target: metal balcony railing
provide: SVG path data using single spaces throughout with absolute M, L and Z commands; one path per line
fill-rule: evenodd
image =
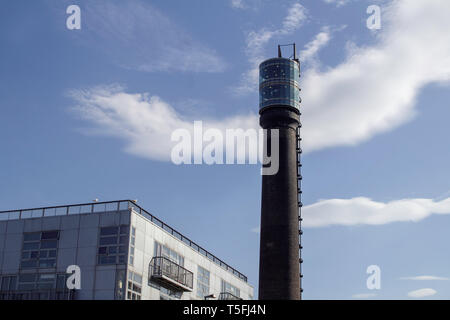
M 28 291 L 0 291 L 0 300 L 75 300 L 75 292 L 72 290 L 30 290 Z
M 36 218 L 71 215 L 76 214 L 86 214 L 104 212 L 115 212 L 132 209 L 137 213 L 144 217 L 162 229 L 210 260 L 243 281 L 247 283 L 247 277 L 200 246 L 156 217 L 154 216 L 131 200 L 119 200 L 115 201 L 101 202 L 79 204 L 38 208 L 4 211 L 0 211 L 0 221 L 9 220 Z
M 169 286 L 173 289 L 179 291 L 192 291 L 193 287 L 193 273 L 169 259 L 165 257 L 159 256 L 152 258 L 150 263 L 149 272 L 149 279 L 153 279 L 157 281 L 161 282 Z
M 231 293 L 227 292 L 221 292 L 219 295 L 218 301 L 219 300 L 244 300 L 241 298 L 236 296 Z

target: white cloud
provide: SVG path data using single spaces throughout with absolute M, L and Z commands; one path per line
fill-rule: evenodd
M 274 38 L 290 35 L 304 24 L 307 19 L 307 9 L 297 2 L 295 2 L 288 10 L 287 14 L 283 21 L 281 29 L 271 29 L 263 28 L 258 31 L 252 31 L 248 33 L 246 41 L 246 51 L 251 68 L 242 74 L 240 82 L 237 86 L 232 88 L 232 93 L 239 95 L 251 93 L 256 91 L 258 87 L 259 71 L 258 64 L 267 58 L 264 53 L 264 49 L 265 45 Z
M 385 203 L 381 202 L 376 202 L 368 198 L 362 197 L 348 199 L 337 199 L 321 200 L 313 204 L 303 207 L 302 213 L 305 227 L 322 227 L 336 225 L 346 226 L 359 225 L 380 225 L 395 222 L 417 222 L 433 214 L 450 214 L 450 198 L 439 201 L 435 201 L 431 199 L 409 199 L 397 200 Z
M 450 9 L 450 2 L 431 0 L 426 2 L 398 0 L 387 8 L 383 16 L 383 28 L 377 44 L 369 47 L 353 48 L 345 61 L 335 67 L 322 72 L 312 68 L 306 71 L 301 81 L 302 95 L 303 150 L 308 152 L 334 146 L 355 145 L 369 139 L 374 136 L 403 124 L 415 115 L 415 100 L 420 91 L 425 85 L 435 82 L 442 82 L 450 79 L 450 43 L 447 30 L 450 30 L 450 21 L 446 14 Z M 138 152 L 150 158 L 166 159 L 167 147 L 159 146 L 169 144 L 170 134 L 165 126 L 160 133 L 148 128 L 160 116 L 152 114 L 146 122 L 138 121 L 132 123 L 135 128 L 122 131 L 126 133 L 130 130 L 145 133 L 145 139 L 137 135 L 131 140 L 129 134 L 124 135 L 130 144 L 127 148 L 133 150 L 148 150 Z M 171 110 L 170 114 L 175 123 L 184 117 L 159 98 L 153 97 L 151 101 L 139 102 L 145 94 L 116 93 L 107 99 L 97 99 L 98 90 L 90 90 L 88 100 L 84 99 L 84 113 L 102 111 L 101 103 L 112 103 L 112 100 L 127 97 L 124 101 L 131 104 L 127 107 L 128 113 L 139 112 L 143 108 L 152 109 L 155 104 L 165 106 L 164 111 Z M 230 123 L 230 119 L 240 119 L 240 123 L 255 129 L 258 125 L 256 110 L 254 114 L 240 115 L 224 119 L 209 119 L 209 122 L 222 128 Z M 261 50 L 273 36 L 273 30 L 261 30 L 260 32 L 250 33 L 246 43 Z M 257 85 L 258 71 L 256 63 L 253 68 L 243 75 L 240 91 L 253 90 Z M 103 130 L 110 131 L 107 127 L 109 123 L 122 123 L 118 113 L 115 122 L 107 121 L 101 122 Z M 298 3 L 286 17 L 298 16 Z M 293 26 L 290 18 L 285 18 L 285 25 Z M 107 119 L 111 114 L 105 113 L 103 118 Z M 311 52 L 315 51 L 316 46 L 311 45 Z M 157 151 L 155 146 L 161 147 L 162 151 Z M 90 119 L 99 124 L 100 120 Z M 186 126 L 186 120 L 180 122 Z M 325 43 L 326 36 L 320 43 Z
M 436 290 L 429 288 L 422 288 L 424 289 L 413 290 L 415 291 L 408 292 L 408 296 L 414 298 L 421 298 L 435 295 L 437 292 Z
M 306 44 L 304 50 L 300 51 L 299 56 L 301 59 L 303 63 L 307 61 L 311 61 L 315 62 L 316 56 L 320 49 L 327 45 L 331 38 L 329 27 L 324 27 L 321 32 L 320 32 L 315 36 L 313 40 Z
M 258 119 L 256 115 L 231 116 L 227 118 L 218 120 L 212 119 L 198 119 L 185 117 L 181 115 L 170 105 L 157 96 L 146 93 L 126 93 L 122 87 L 116 86 L 106 86 L 85 90 L 74 90 L 69 94 L 78 104 L 73 108 L 81 117 L 92 122 L 96 125 L 96 129 L 87 132 L 114 136 L 122 139 L 126 142 L 125 151 L 135 155 L 155 160 L 169 161 L 172 147 L 176 144 L 171 142 L 171 135 L 174 130 L 182 128 L 193 131 L 193 120 L 202 120 L 204 129 L 211 128 L 216 128 L 224 132 L 228 128 L 232 129 L 239 128 L 258 128 Z
M 422 88 L 430 83 L 448 81 L 450 77 L 450 43 L 447 30 L 450 30 L 450 21 L 446 13 L 450 10 L 450 3 L 437 0 L 411 2 L 399 0 L 387 7 L 383 17 L 382 29 L 377 43 L 372 46 L 354 49 L 352 55 L 347 57 L 343 63 L 323 72 L 311 68 L 305 74 L 301 83 L 303 104 L 304 142 L 305 152 L 333 146 L 355 145 L 369 139 L 375 135 L 393 129 L 413 118 L 416 113 L 414 108 L 417 96 Z
M 239 9 L 243 9 L 245 8 L 244 1 L 242 0 L 231 0 L 231 6 L 234 8 Z
M 450 22 L 446 14 L 450 9 L 450 3 L 437 0 L 411 2 L 403 0 L 399 0 L 385 7 L 381 30 L 375 44 L 367 47 L 358 47 L 353 43 L 346 59 L 335 67 L 322 71 L 312 68 L 305 71 L 301 81 L 302 91 L 303 150 L 308 152 L 334 146 L 353 146 L 368 140 L 376 135 L 393 129 L 413 119 L 416 114 L 416 99 L 423 87 L 438 82 L 444 83 L 450 79 L 450 43 L 447 32 L 450 28 Z M 241 81 L 235 92 L 242 93 L 256 92 L 258 81 L 258 64 L 254 62 L 251 69 L 243 74 Z M 258 32 L 250 33 L 246 43 L 260 50 L 273 38 L 276 31 L 263 29 Z M 323 31 L 305 47 L 302 53 L 307 60 L 313 58 L 317 51 L 330 40 L 330 35 Z M 261 52 L 259 61 L 265 57 Z
M 399 278 L 402 280 L 408 280 L 425 281 L 445 281 L 450 280 L 449 278 L 443 277 L 434 276 L 426 275 L 421 275 L 423 276 L 405 277 Z
M 324 0 L 325 3 L 337 5 L 335 6 L 339 7 L 343 6 L 347 4 L 352 0 Z
M 209 72 L 222 72 L 226 66 L 223 60 L 216 52 L 195 39 L 158 9 L 152 6 L 148 1 L 136 0 L 120 1 L 113 0 L 109 1 L 97 1 L 87 2 L 83 7 L 83 33 L 78 36 L 79 41 L 100 52 L 111 59 L 117 64 L 125 68 L 150 72 L 160 71 Z
M 352 295 L 352 298 L 355 299 L 367 299 L 372 298 L 377 296 L 377 294 L 373 293 L 363 293 L 359 294 L 356 294 Z
M 307 19 L 306 10 L 300 3 L 295 3 L 288 9 L 288 14 L 285 18 L 283 22 L 283 28 L 278 32 L 288 34 L 293 32 L 300 28 L 306 20 Z

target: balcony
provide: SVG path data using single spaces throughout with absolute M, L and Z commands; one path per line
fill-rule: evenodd
M 221 292 L 219 295 L 218 301 L 219 300 L 242 300 L 242 298 L 236 296 L 231 293 L 227 292 Z
M 160 256 L 152 258 L 149 267 L 149 278 L 162 285 L 170 288 L 175 291 L 184 291 L 191 292 L 193 289 L 193 273 L 181 266 L 165 257 Z
M 74 290 L 30 290 L 28 291 L 0 291 L 0 300 L 74 300 Z
M 113 201 L 77 204 L 60 206 L 44 207 L 38 208 L 0 211 L 0 221 L 4 221 L 22 219 L 43 218 L 47 217 L 72 215 L 81 214 L 92 214 L 106 212 L 118 212 L 131 209 L 150 221 L 158 227 L 162 229 L 200 254 L 206 257 L 220 267 L 229 272 L 243 281 L 247 283 L 247 277 L 197 244 L 156 217 L 144 209 L 137 205 L 135 201 L 129 200 L 119 200 Z

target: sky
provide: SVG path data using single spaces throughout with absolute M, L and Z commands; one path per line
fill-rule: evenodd
M 140 205 L 246 275 L 257 293 L 261 178 L 259 164 L 231 165 L 176 165 L 171 161 L 172 131 L 182 128 L 191 129 L 194 121 L 202 121 L 204 126 L 224 131 L 228 128 L 258 129 L 258 64 L 277 55 L 277 44 L 296 43 L 301 63 L 303 163 L 303 277 L 304 299 L 450 299 L 450 258 L 448 251 L 450 220 L 449 119 L 450 83 L 450 3 L 445 0 L 303 0 L 237 0 L 143 1 L 14 0 L 1 2 L 0 12 L 0 210 L 89 202 L 97 198 L 102 201 L 136 198 Z M 66 8 L 72 4 L 80 7 L 81 29 L 68 29 Z M 377 265 L 381 272 L 379 289 L 369 289 L 367 267 Z M 380 7 L 380 29 L 369 29 L 367 21 L 372 16 L 371 5 Z

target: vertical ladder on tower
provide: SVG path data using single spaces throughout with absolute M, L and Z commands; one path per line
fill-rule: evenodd
M 301 189 L 301 183 L 302 179 L 301 170 L 302 165 L 301 162 L 301 155 L 302 151 L 301 146 L 301 138 L 300 134 L 301 122 L 297 128 L 296 137 L 297 163 L 297 182 L 298 202 L 298 206 L 299 212 L 298 210 L 299 230 L 299 265 L 300 275 L 299 273 L 300 281 L 300 299 L 302 299 L 303 288 L 302 287 L 302 280 L 303 276 L 302 269 L 302 265 L 303 261 L 301 253 L 302 251 L 302 244 L 301 237 L 303 233 L 301 226 L 302 224 L 301 209 L 303 205 L 301 199 L 302 190 Z

